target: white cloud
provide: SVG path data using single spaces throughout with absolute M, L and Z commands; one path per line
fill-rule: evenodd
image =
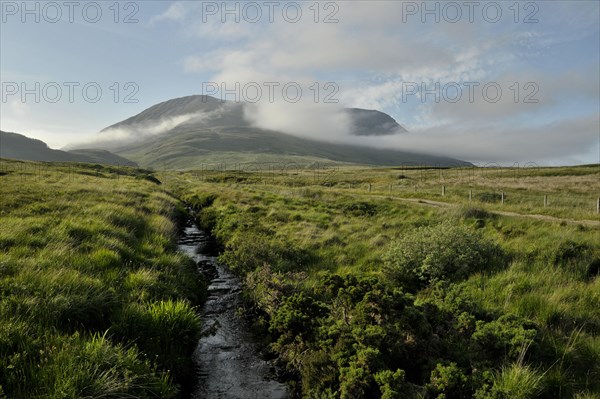
M 300 103 L 275 102 L 271 103 L 265 102 L 258 104 L 250 105 L 245 107 L 245 116 L 253 126 L 264 129 L 279 131 L 298 136 L 321 141 L 342 142 L 348 137 L 351 122 L 345 113 L 340 112 L 341 106 L 331 104 L 326 106 L 305 101 Z
M 538 61 L 549 47 L 598 35 L 598 4 L 553 2 L 540 4 L 539 24 L 514 23 L 508 6 L 504 7 L 507 16 L 500 24 L 486 23 L 479 15 L 477 23 L 422 23 L 418 15 L 407 22 L 402 20 L 404 2 L 376 1 L 338 2 L 337 24 L 314 23 L 308 2 L 303 8 L 304 16 L 299 23 L 285 23 L 278 14 L 274 23 L 221 22 L 219 15 L 202 22 L 201 8 L 194 4 L 182 3 L 169 7 L 163 19 L 178 19 L 187 35 L 210 43 L 210 50 L 188 55 L 183 61 L 184 71 L 211 76 L 210 80 L 232 87 L 237 82 L 299 82 L 305 87 L 314 81 L 338 81 L 340 105 L 411 113 L 409 121 L 398 121 L 415 131 L 400 138 L 351 138 L 346 134 L 345 121 L 337 120 L 330 108 L 306 103 L 296 104 L 259 102 L 248 111 L 248 118 L 257 126 L 314 138 L 351 141 L 356 144 L 394 146 L 427 152 L 433 151 L 473 160 L 477 158 L 502 159 L 513 150 L 514 158 L 534 155 L 540 159 L 582 151 L 599 137 L 588 132 L 597 124 L 597 116 L 583 120 L 575 117 L 590 110 L 570 114 L 565 108 L 575 100 L 591 105 L 599 102 L 598 62 L 591 65 L 574 65 L 571 71 L 549 71 Z M 436 84 L 479 82 L 473 102 L 465 94 L 457 103 L 446 101 L 420 103 L 418 95 L 410 105 L 401 97 L 405 84 L 412 82 L 432 87 Z M 504 91 L 498 103 L 482 99 L 481 86 L 496 81 Z M 524 103 L 524 97 L 532 90 L 524 85 L 532 81 L 539 90 L 535 97 L 538 103 Z M 511 88 L 516 81 L 519 86 L 519 98 L 516 102 Z M 571 138 L 566 138 L 564 131 L 569 131 Z M 327 13 L 321 10 L 320 19 Z
M 598 148 L 600 127 L 600 114 L 596 114 L 530 127 L 517 126 L 509 127 L 487 126 L 486 125 L 466 127 L 454 125 L 445 125 L 414 131 L 409 134 L 377 138 L 376 147 L 394 148 L 418 152 L 424 152 L 453 157 L 474 162 L 496 162 L 505 163 L 518 162 L 522 164 L 528 162 L 547 162 L 561 158 L 576 159 L 580 162 L 595 162 L 599 160 L 589 159 L 590 148 Z M 367 138 L 356 138 L 355 143 L 365 145 L 373 145 L 374 141 Z
M 152 25 L 162 21 L 179 21 L 183 20 L 186 14 L 186 7 L 184 3 L 179 1 L 171 4 L 167 9 L 167 10 L 160 14 L 152 17 L 149 21 L 150 25 Z
M 99 133 L 91 138 L 74 142 L 67 147 L 68 149 L 93 147 L 94 148 L 119 148 L 135 141 L 139 141 L 150 137 L 159 135 L 187 122 L 194 121 L 199 121 L 211 117 L 211 112 L 197 112 L 151 120 L 131 126 L 110 128 Z

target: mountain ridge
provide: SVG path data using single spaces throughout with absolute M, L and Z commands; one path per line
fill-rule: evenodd
M 470 165 L 469 163 L 448 157 L 397 150 L 328 142 L 296 136 L 279 131 L 255 127 L 245 117 L 244 112 L 246 104 L 223 101 L 206 95 L 194 95 L 171 99 L 155 104 L 128 118 L 102 129 L 97 137 L 103 141 L 95 145 L 132 160 L 144 167 L 172 169 L 191 169 L 203 167 L 207 163 L 221 163 L 222 158 L 232 162 L 293 162 L 303 166 L 319 163 L 336 163 L 362 165 L 389 166 L 407 164 L 426 166 Z M 356 136 L 373 136 L 374 141 L 379 136 L 405 133 L 405 129 L 390 116 L 380 111 L 355 108 L 347 108 L 342 111 L 349 115 L 353 125 L 351 133 Z

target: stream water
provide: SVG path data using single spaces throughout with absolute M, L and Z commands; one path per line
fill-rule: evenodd
M 248 323 L 236 312 L 240 304 L 241 281 L 226 267 L 217 262 L 218 250 L 215 242 L 212 238 L 189 221 L 178 243 L 179 250 L 185 253 L 196 261 L 201 272 L 205 274 L 210 281 L 207 300 L 202 308 L 201 314 L 203 330 L 214 326 L 215 334 L 201 338 L 194 353 L 194 362 L 197 373 L 197 384 L 192 393 L 192 399 L 281 399 L 290 397 L 287 386 L 275 380 L 272 366 L 261 358 L 259 348 L 249 329 Z

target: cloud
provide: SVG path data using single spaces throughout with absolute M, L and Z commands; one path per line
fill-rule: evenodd
M 213 113 L 209 112 L 197 112 L 151 120 L 125 127 L 118 126 L 104 130 L 90 139 L 73 143 L 66 147 L 67 149 L 82 148 L 111 148 L 113 149 L 125 146 L 125 145 L 165 133 L 178 126 L 191 121 L 197 122 L 211 117 Z
M 576 60 L 568 66 L 552 67 L 562 45 L 598 37 L 598 4 L 589 2 L 565 3 L 540 3 L 537 24 L 514 23 L 511 9 L 502 4 L 505 16 L 499 24 L 482 21 L 480 7 L 474 24 L 464 19 L 457 23 L 423 23 L 418 15 L 406 21 L 404 15 L 406 4 L 415 2 L 359 1 L 338 3 L 333 9 L 337 23 L 321 23 L 327 10 L 320 9 L 319 22 L 315 23 L 313 10 L 303 3 L 303 18 L 297 23 L 287 23 L 276 13 L 275 22 L 237 23 L 230 17 L 225 23 L 219 14 L 203 22 L 200 7 L 187 3 L 180 5 L 187 10 L 180 22 L 188 37 L 206 41 L 208 48 L 190 54 L 181 62 L 186 73 L 199 73 L 213 81 L 232 87 L 235 83 L 262 82 L 299 82 L 304 88 L 315 82 L 335 81 L 339 87 L 339 106 L 385 110 L 413 132 L 400 138 L 356 138 L 347 134 L 347 121 L 339 120 L 328 104 L 295 104 L 259 102 L 248 109 L 247 117 L 255 126 L 278 130 L 305 137 L 375 146 L 409 147 L 424 152 L 440 151 L 441 155 L 451 155 L 471 159 L 505 159 L 512 149 L 516 159 L 527 155 L 547 159 L 578 150 L 585 152 L 597 137 L 590 134 L 586 127 L 594 127 L 594 118 L 582 120 L 599 102 L 598 60 L 593 58 L 586 63 Z M 430 95 L 424 102 L 419 94 L 406 100 L 406 83 L 424 84 L 428 88 L 450 84 L 461 86 L 463 93 L 459 101 L 432 101 Z M 500 87 L 503 94 L 498 101 L 490 101 L 483 96 L 482 87 L 489 82 Z M 474 100 L 469 99 L 467 82 L 477 82 Z M 570 132 L 571 139 L 565 139 L 565 131 Z
M 282 102 L 251 104 L 244 108 L 245 117 L 254 127 L 284 132 L 293 135 L 320 141 L 343 142 L 349 135 L 351 122 L 347 114 L 340 112 L 343 108 L 338 105 L 331 104 L 326 106 L 305 101 L 300 103 L 290 103 Z
M 150 26 L 162 21 L 179 21 L 183 20 L 186 14 L 186 7 L 184 3 L 180 2 L 173 2 L 167 9 L 167 10 L 160 14 L 154 16 L 150 18 L 149 22 Z
M 377 147 L 394 148 L 417 152 L 426 152 L 480 163 L 493 162 L 506 163 L 546 162 L 562 158 L 576 159 L 580 162 L 591 162 L 586 158 L 582 158 L 582 154 L 589 157 L 590 149 L 599 149 L 600 114 L 594 114 L 530 127 L 518 126 L 510 127 L 488 126 L 473 126 L 466 128 L 455 125 L 445 125 L 414 131 L 409 134 L 378 138 Z M 355 144 L 374 145 L 373 140 L 356 139 Z

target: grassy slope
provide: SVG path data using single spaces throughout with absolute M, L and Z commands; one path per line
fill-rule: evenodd
M 199 300 L 202 290 L 192 262 L 175 251 L 177 202 L 162 190 L 148 173 L 138 169 L 94 166 L 82 164 L 41 164 L 28 162 L 2 161 L 0 184 L 0 394 L 5 393 L 8 398 L 123 397 L 174 397 L 189 372 L 190 353 L 194 346 L 201 325 L 191 305 Z
M 481 322 L 482 331 L 441 335 L 442 343 L 456 338 L 455 346 L 466 345 L 465 353 L 475 357 L 484 349 L 474 350 L 485 331 L 495 338 L 483 347 L 512 339 L 512 350 L 504 343 L 504 351 L 482 362 L 462 358 L 460 353 L 436 353 L 420 374 L 407 368 L 408 381 L 419 386 L 416 395 L 431 397 L 444 393 L 447 398 L 469 397 L 477 387 L 482 397 L 543 398 L 597 397 L 600 393 L 600 279 L 588 270 L 594 259 L 600 260 L 600 227 L 498 216 L 464 207 L 467 201 L 461 199 L 457 208 L 436 208 L 366 194 L 365 183 L 380 184 L 385 194 L 387 184 L 415 180 L 420 171 L 371 170 L 342 170 L 328 176 L 328 188 L 316 183 L 310 172 L 277 177 L 265 183 L 264 175 L 216 174 L 212 176 L 190 173 L 167 179 L 171 185 L 197 204 L 211 203 L 202 199 L 210 192 L 216 197 L 214 204 L 201 212 L 200 220 L 224 242 L 226 249 L 223 257 L 245 276 L 251 298 L 268 316 L 265 323 L 274 335 L 273 349 L 299 373 L 305 395 L 355 397 L 368 394 L 378 398 L 387 389 L 390 398 L 409 396 L 394 396 L 392 386 L 402 387 L 401 378 L 393 379 L 379 362 L 394 363 L 378 355 L 374 364 L 364 352 L 355 352 L 364 342 L 327 341 L 322 335 L 324 330 L 335 337 L 339 328 L 329 324 L 346 320 L 354 314 L 347 308 L 338 308 L 342 297 L 328 297 L 327 273 L 358 277 L 373 276 L 388 285 L 381 272 L 383 264 L 382 257 L 396 240 L 411 236 L 418 226 L 435 226 L 445 220 L 478 231 L 487 239 L 499 244 L 506 254 L 506 267 L 476 274 L 439 290 L 427 288 L 415 293 L 416 309 L 425 312 L 429 303 L 435 309 L 451 309 L 443 319 L 459 331 L 456 320 L 473 317 Z M 580 168 L 538 169 L 516 181 L 512 178 L 482 179 L 462 184 L 462 188 L 476 187 L 485 192 L 517 183 L 528 195 L 550 192 L 593 201 L 598 191 L 598 166 Z M 292 306 L 301 313 L 290 317 L 287 298 L 299 292 L 324 303 L 329 317 L 307 310 L 308 318 L 318 322 L 302 327 L 315 333 L 309 337 L 301 335 L 289 342 L 277 329 L 283 319 L 302 317 L 302 300 Z M 582 219 L 597 219 L 591 209 L 547 208 L 516 202 L 509 209 L 524 213 L 532 211 Z M 531 321 L 534 334 L 533 341 L 517 338 L 520 327 L 502 332 L 493 330 L 506 322 L 503 315 Z M 417 192 L 410 190 L 410 196 L 427 197 L 428 190 L 439 185 L 439 179 L 418 181 Z M 476 202 L 480 208 L 497 209 L 500 204 Z M 416 364 L 429 354 L 424 351 L 414 358 Z M 432 345 L 430 333 L 423 336 L 424 345 Z M 390 337 L 391 320 L 382 324 Z M 370 331 L 374 326 L 361 325 L 357 331 Z M 449 362 L 458 362 L 460 371 L 453 370 Z M 464 379 L 469 387 L 457 388 Z M 372 370 L 360 378 L 361 370 Z M 398 174 L 409 175 L 399 182 Z M 450 202 L 457 198 L 449 196 L 444 199 Z M 367 387 L 356 387 L 359 380 Z
M 154 168 L 159 170 L 168 169 L 199 169 L 202 164 L 227 162 L 224 159 L 231 159 L 235 162 L 265 162 L 299 163 L 305 168 L 316 161 L 329 163 L 373 165 L 394 165 L 404 161 L 430 165 L 462 165 L 466 163 L 451 158 L 384 149 L 337 144 L 306 139 L 273 131 L 241 126 L 231 127 L 189 127 L 182 124 L 165 134 L 149 137 L 143 142 L 129 145 L 113 150 L 118 154 L 135 161 L 141 166 Z

